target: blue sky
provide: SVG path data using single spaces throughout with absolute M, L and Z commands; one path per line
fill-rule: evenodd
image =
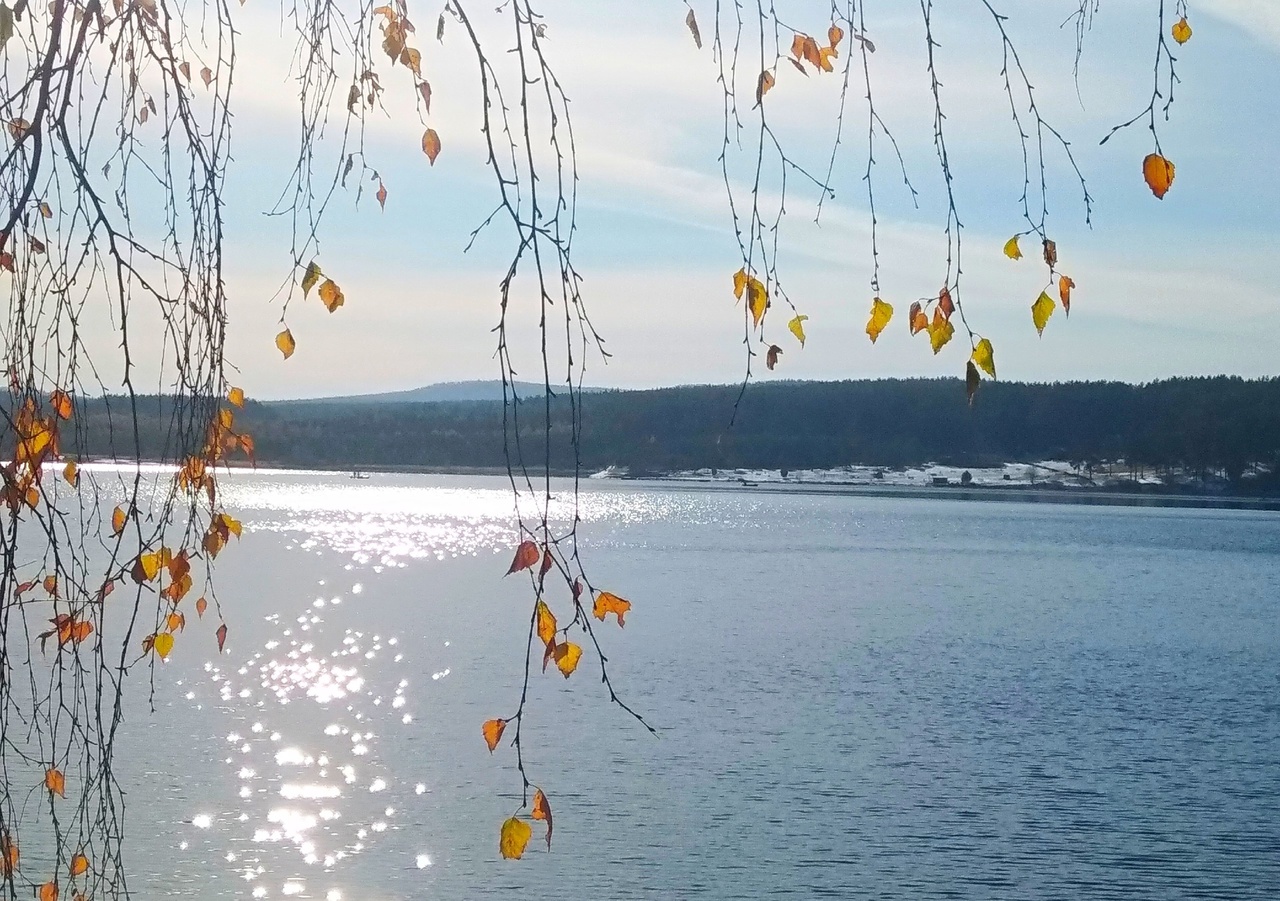
M 1143 109 L 1150 94 L 1154 2 L 1104 3 L 1085 47 L 1078 89 L 1071 77 L 1074 34 L 1060 27 L 1076 0 L 1006 0 L 1000 3 L 1036 88 L 1043 114 L 1071 139 L 1096 201 L 1093 229 L 1085 228 L 1078 187 L 1056 161 L 1050 171 L 1050 233 L 1077 288 L 1069 321 L 1059 312 L 1039 339 L 1028 312 L 1047 274 L 1033 252 L 1016 264 L 1000 253 L 1005 239 L 1020 229 L 1021 162 L 1000 79 L 1000 44 L 979 2 L 938 4 L 937 51 L 965 236 L 964 300 L 971 323 L 995 344 L 1000 377 L 1020 380 L 1147 379 L 1192 374 L 1280 375 L 1272 336 L 1280 331 L 1280 297 L 1271 263 L 1280 242 L 1280 195 L 1274 177 L 1280 133 L 1275 86 L 1280 53 L 1280 4 L 1270 0 L 1205 0 L 1189 4 L 1194 38 L 1177 52 L 1180 83 L 1171 121 L 1161 125 L 1161 146 L 1178 167 L 1174 188 L 1158 202 L 1141 181 L 1140 160 L 1152 149 L 1149 132 L 1138 126 L 1099 146 L 1109 127 Z M 228 189 L 231 313 L 228 353 L 248 394 L 264 398 L 356 393 L 497 375 L 493 351 L 503 236 L 495 232 L 464 256 L 466 238 L 495 202 L 479 139 L 474 63 L 455 29 L 440 46 L 424 26 L 417 40 L 434 93 L 432 122 L 445 146 L 434 168 L 425 164 L 409 81 L 384 73 L 390 116 L 370 116 L 366 145 L 390 192 L 384 212 L 368 193 L 357 208 L 352 194 L 337 197 L 323 226 L 320 262 L 344 287 L 347 305 L 331 316 L 313 299 L 288 311 L 298 353 L 284 362 L 272 344 L 280 307 L 272 298 L 288 270 L 287 233 L 260 213 L 285 179 L 281 149 L 297 141 L 279 20 L 248 7 L 243 11 L 236 142 Z M 738 380 L 743 373 L 742 320 L 729 281 L 739 264 L 716 160 L 722 124 L 712 48 L 696 49 L 685 28 L 682 2 L 546 2 L 550 56 L 573 102 L 582 177 L 578 257 L 587 302 L 614 358 L 589 361 L 588 383 L 624 387 Z M 863 116 L 856 90 L 835 181 L 838 195 L 814 225 L 814 194 L 793 186 L 779 259 L 789 294 L 810 320 L 803 351 L 786 332 L 781 307 L 770 312 L 769 336 L 785 349 L 780 366 L 763 379 L 961 375 L 968 344 L 959 338 L 935 357 L 922 336 L 909 337 L 904 319 L 910 301 L 937 291 L 945 272 L 941 183 L 932 149 L 931 108 L 917 5 L 904 0 L 867 13 L 878 108 L 897 136 L 921 203 L 915 208 L 884 148 L 877 169 L 883 295 L 898 313 L 874 348 L 863 333 L 870 301 Z M 771 119 L 799 158 L 816 165 L 829 153 L 839 76 L 804 79 L 785 66 L 768 98 Z M 532 317 L 517 296 L 518 366 L 534 375 Z M 795 0 L 787 20 L 824 34 L 829 3 Z M 714 20 L 711 2 L 692 0 L 705 34 Z M 491 3 L 472 15 L 492 16 Z

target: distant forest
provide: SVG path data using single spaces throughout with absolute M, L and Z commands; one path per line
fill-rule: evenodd
M 703 468 L 826 469 L 854 463 L 898 467 L 932 462 L 972 467 L 1056 459 L 1086 466 L 1123 460 L 1133 473 L 1179 470 L 1239 482 L 1244 474 L 1255 488 L 1274 490 L 1280 465 L 1280 379 L 1249 380 L 1218 377 L 1170 379 L 1143 385 L 1103 382 L 1049 384 L 985 383 L 972 408 L 965 403 L 964 383 L 950 379 L 764 383 L 750 385 L 738 404 L 739 386 L 690 386 L 644 391 L 607 391 L 580 396 L 584 417 L 580 462 L 587 472 L 617 465 L 637 475 Z M 236 427 L 253 435 L 259 464 L 347 469 L 388 467 L 485 468 L 504 466 L 501 403 L 489 401 L 419 403 L 311 402 L 250 403 L 237 414 Z M 79 426 L 63 450 L 86 457 L 113 456 L 104 416 L 106 400 L 83 402 Z M 159 397 L 139 400 L 141 451 L 152 459 L 164 457 L 173 413 Z M 529 465 L 540 468 L 544 461 L 544 401 L 540 398 L 519 404 L 519 433 Z M 550 466 L 557 472 L 574 468 L 568 399 L 553 398 Z M 114 434 L 114 453 L 132 453 L 131 429 Z M 122 398 L 109 400 L 116 418 L 128 410 Z

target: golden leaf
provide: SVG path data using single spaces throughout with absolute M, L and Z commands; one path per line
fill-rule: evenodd
M 37 894 L 38 901 L 58 901 L 59 895 L 59 888 L 56 882 L 51 881 L 43 884 L 39 887 Z
M 1071 291 L 1075 286 L 1074 280 L 1065 275 L 1061 275 L 1059 279 L 1059 288 L 1060 298 L 1063 304 L 1064 311 L 1069 317 Z
M 304 291 L 304 297 L 308 295 L 310 290 L 319 280 L 322 275 L 322 270 L 313 259 L 306 268 L 301 283 L 302 290 Z
M 63 798 L 66 798 L 65 789 L 65 776 L 58 768 L 50 768 L 46 770 L 45 779 L 45 786 L 51 793 L 56 794 Z
M 1153 193 L 1158 199 L 1162 199 L 1170 188 L 1174 180 L 1175 172 L 1175 167 L 1173 163 L 1157 153 L 1153 153 L 1145 157 L 1143 163 L 1143 169 L 1144 179 Z
M 551 845 L 553 824 L 551 811 L 548 799 L 541 789 L 536 789 L 533 801 L 531 813 L 532 819 L 547 822 L 546 844 L 549 852 Z
M 276 346 L 281 352 L 286 360 L 293 354 L 296 348 L 296 343 L 290 331 L 287 327 L 276 336 L 275 341 Z
M 866 327 L 866 332 L 869 336 L 873 345 L 893 317 L 893 306 L 876 296 L 873 301 L 870 317 Z
M 927 331 L 929 326 L 929 320 L 927 316 L 924 312 L 920 301 L 912 302 L 908 315 L 910 334 L 913 336 L 918 333 L 923 331 Z
M 996 378 L 996 370 L 994 362 L 993 347 L 989 339 L 983 338 L 978 343 L 974 349 L 971 358 L 974 363 L 993 378 Z
M 48 219 L 52 218 L 53 214 L 52 208 L 50 206 L 47 202 L 41 202 L 38 207 L 38 209 L 42 217 Z
M 1181 45 L 1189 41 L 1192 36 L 1192 30 L 1185 16 L 1180 18 L 1178 22 L 1174 23 L 1171 29 L 1172 36 L 1177 43 Z
M 932 321 L 928 327 L 931 346 L 935 356 L 950 341 L 954 334 L 954 327 L 948 318 L 943 315 L 941 309 L 936 309 Z
M 73 411 L 73 405 L 71 397 L 64 391 L 60 389 L 53 392 L 50 397 L 51 405 L 60 419 L 67 420 L 71 418 Z
M 566 679 L 575 671 L 583 652 L 580 646 L 571 642 L 565 642 L 556 645 L 553 656 L 557 667 Z
M 803 314 L 798 314 L 788 322 L 788 328 L 793 335 L 797 338 L 803 349 L 806 339 L 803 323 L 810 318 Z
M 1021 259 L 1023 255 L 1019 246 L 1019 236 L 1015 235 L 1006 242 L 1003 249 L 1004 254 L 1009 258 L 1013 260 Z
M 163 659 L 167 659 L 173 648 L 174 644 L 174 639 L 173 635 L 167 632 L 158 632 L 152 638 L 152 649 Z
M 112 532 L 113 536 L 119 536 L 125 527 L 127 518 L 125 512 L 122 507 L 116 506 L 113 511 L 112 516 Z
M 82 853 L 76 853 L 72 858 L 70 862 L 69 869 L 70 876 L 73 878 L 83 874 L 89 870 L 89 861 L 86 855 Z
M 490 752 L 492 753 L 500 740 L 506 725 L 506 721 L 502 719 L 493 719 L 485 722 L 482 726 L 482 734 Z
M 596 598 L 593 607 L 593 613 L 598 620 L 604 621 L 608 613 L 614 614 L 620 627 L 625 626 L 624 619 L 631 606 L 630 602 L 618 596 L 606 591 L 600 591 Z
M 539 562 L 541 555 L 537 545 L 532 541 L 525 540 L 519 545 L 506 575 L 530 568 Z
M 196 602 L 195 607 L 199 618 L 202 618 L 207 608 L 208 604 L 206 598 L 202 596 Z
M 504 859 L 518 859 L 522 857 L 532 833 L 532 828 L 528 823 L 516 817 L 511 817 L 502 824 L 500 835 L 500 843 L 499 850 Z
M 844 36 L 844 31 L 838 26 L 833 24 L 828 31 L 829 44 L 831 48 L 836 48 L 841 42 Z
M 759 327 L 768 307 L 768 294 L 764 284 L 754 277 L 748 277 L 746 289 L 747 305 L 753 318 L 754 326 Z
M 554 642 L 554 638 L 557 628 L 556 618 L 547 605 L 542 600 L 538 600 L 535 607 L 536 625 L 536 633 L 544 645 L 551 646 Z
M 1033 321 L 1039 334 L 1042 335 L 1045 327 L 1056 306 L 1053 300 L 1046 292 L 1042 292 L 1032 306 Z
M 741 299 L 748 280 L 748 276 L 745 269 L 739 269 L 733 276 L 733 284 L 734 294 L 736 299 Z
M 70 460 L 66 464 L 63 471 L 63 478 L 71 486 L 76 486 L 78 479 L 78 469 L 74 460 Z
M 415 76 L 421 77 L 420 65 L 421 59 L 421 54 L 416 48 L 406 47 L 400 52 L 399 61 L 413 72 Z
M 321 301 L 331 314 L 344 304 L 345 298 L 339 286 L 331 279 L 326 279 L 319 289 L 318 296 Z
M 245 403 L 245 395 L 242 389 L 238 387 L 232 387 L 229 392 L 228 397 L 229 402 L 239 408 L 243 408 Z
M 441 142 L 439 137 L 434 129 L 428 128 L 424 133 L 422 140 L 422 149 L 428 158 L 431 165 L 433 166 L 436 159 L 441 150 Z

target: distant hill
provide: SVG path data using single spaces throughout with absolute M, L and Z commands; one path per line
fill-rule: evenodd
M 439 383 L 408 390 L 371 394 L 302 399 L 274 402 L 283 404 L 305 403 L 358 404 L 501 401 L 503 397 L 503 383 L 499 380 L 472 380 Z M 514 387 L 518 395 L 523 399 L 542 396 L 545 392 L 543 383 L 516 381 Z M 594 393 L 604 390 L 599 388 L 584 386 L 582 392 Z M 553 386 L 553 394 L 568 393 L 563 387 Z

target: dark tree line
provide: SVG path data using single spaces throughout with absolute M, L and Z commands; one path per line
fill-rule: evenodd
M 612 391 L 580 396 L 585 427 L 579 452 L 585 468 L 624 467 L 638 475 L 709 467 L 790 469 L 827 468 L 856 463 L 893 467 L 935 462 L 969 466 L 1056 459 L 1087 467 L 1122 460 L 1133 471 L 1185 470 L 1194 474 L 1222 474 L 1234 481 L 1260 467 L 1274 471 L 1280 461 L 1280 379 L 1249 380 L 1218 377 L 1164 380 L 1140 386 L 1108 381 L 1049 384 L 992 383 L 984 385 L 973 408 L 964 405 L 964 384 L 952 379 L 769 383 L 751 386 L 734 415 L 737 386 L 691 386 L 645 391 Z M 501 403 L 492 402 L 393 403 L 249 402 L 236 424 L 254 437 L 258 462 L 286 466 L 352 468 L 396 467 L 484 468 L 504 466 Z M 87 458 L 133 454 L 135 448 L 108 444 L 104 400 L 84 402 L 74 444 L 63 450 Z M 532 399 L 518 406 L 518 431 L 528 461 L 540 468 L 544 460 L 544 402 Z M 142 400 L 141 454 L 163 459 L 170 411 L 162 398 Z M 551 469 L 570 470 L 574 462 L 568 401 L 556 398 L 551 408 Z

